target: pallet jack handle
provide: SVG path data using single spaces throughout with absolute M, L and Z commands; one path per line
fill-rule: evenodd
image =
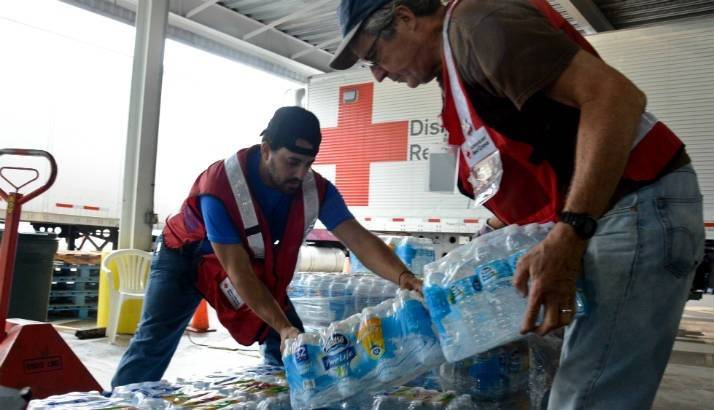
M 0 177 L 12 186 L 16 191 L 8 193 L 0 187 L 0 198 L 7 201 L 7 215 L 5 219 L 5 229 L 0 246 L 0 343 L 6 337 L 6 321 L 9 308 L 9 300 L 12 283 L 18 239 L 18 229 L 21 212 L 22 204 L 26 203 L 48 190 L 54 184 L 57 174 L 57 167 L 55 159 L 50 153 L 40 150 L 7 148 L 9 149 L 0 149 L 0 155 L 31 156 L 45 157 L 50 163 L 51 171 L 48 180 L 40 187 L 24 195 L 19 192 L 22 188 L 35 181 L 39 178 L 39 171 L 34 168 L 6 166 L 0 168 Z M 11 170 L 29 171 L 34 173 L 34 177 L 18 185 L 11 181 L 2 171 Z
M 57 166 L 54 157 L 49 153 L 42 150 L 8 148 L 6 149 L 0 149 L 0 156 L 4 155 L 27 156 L 37 156 L 44 157 L 49 161 L 51 169 L 50 175 L 47 181 L 44 185 L 29 193 L 22 196 L 15 205 L 20 205 L 28 202 L 48 190 L 55 182 L 57 174 Z M 19 193 L 20 189 L 38 179 L 39 173 L 36 169 L 23 167 L 2 167 L 0 170 L 0 177 L 9 183 L 15 189 L 15 193 Z M 31 171 L 35 173 L 34 178 L 18 186 L 8 179 L 1 171 L 8 169 Z M 7 201 L 11 193 L 6 193 L 0 186 L 0 198 Z

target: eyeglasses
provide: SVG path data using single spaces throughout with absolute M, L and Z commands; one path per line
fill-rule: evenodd
M 363 59 L 361 59 L 362 64 L 370 68 L 378 65 L 378 61 L 377 44 L 380 38 L 386 27 L 383 27 L 377 34 L 368 51 Z

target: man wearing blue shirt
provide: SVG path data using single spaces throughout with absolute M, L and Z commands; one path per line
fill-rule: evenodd
M 112 381 L 112 387 L 138 382 L 159 380 L 167 367 L 188 321 L 203 296 L 216 308 L 220 320 L 238 342 L 247 345 L 260 341 L 265 363 L 281 365 L 281 347 L 285 340 L 305 331 L 287 295 L 286 289 L 294 271 L 300 246 L 317 218 L 374 272 L 406 289 L 421 290 L 421 284 L 381 240 L 361 226 L 353 217 L 336 187 L 311 169 L 321 141 L 319 122 L 311 112 L 298 107 L 279 108 L 264 132 L 262 144 L 244 149 L 222 161 L 217 161 L 198 177 L 179 213 L 169 218 L 153 259 L 140 325 Z

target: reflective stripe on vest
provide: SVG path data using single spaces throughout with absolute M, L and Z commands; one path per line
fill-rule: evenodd
M 224 160 L 224 167 L 233 195 L 235 201 L 241 217 L 249 246 L 256 258 L 264 258 L 265 252 L 263 238 L 253 204 L 251 195 L 244 175 L 236 154 L 234 154 Z
M 260 228 L 250 192 L 242 169 L 236 155 L 232 155 L 224 160 L 224 167 L 238 209 L 242 220 L 249 246 L 257 258 L 264 258 L 265 253 L 263 237 Z M 302 183 L 304 218 L 304 240 L 313 228 L 319 214 L 319 200 L 316 180 L 313 171 L 309 170 Z
M 302 187 L 304 211 L 304 235 L 303 240 L 305 240 L 310 232 L 313 228 L 317 219 L 319 210 L 319 200 L 317 188 L 317 185 L 313 171 L 311 169 L 306 175 L 303 181 Z
M 469 165 L 473 166 L 498 150 L 495 144 L 486 130 L 480 122 L 478 118 L 473 118 L 469 110 L 470 105 L 463 87 L 461 83 L 461 77 L 458 73 L 449 40 L 448 32 L 452 14 L 454 8 L 459 2 L 459 0 L 455 0 L 452 5 L 448 10 L 446 15 L 443 30 L 443 41 L 444 53 L 446 57 L 446 65 L 450 80 L 449 82 L 463 133 L 465 141 L 469 141 L 469 135 L 473 134 L 477 135 L 478 141 L 475 145 L 475 149 L 469 153 Z

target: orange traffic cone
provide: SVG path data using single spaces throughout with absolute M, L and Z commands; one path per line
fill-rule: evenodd
M 209 322 L 207 304 L 206 300 L 202 299 L 197 308 L 187 329 L 189 331 L 197 333 L 203 333 L 215 331 L 215 329 L 209 329 Z

